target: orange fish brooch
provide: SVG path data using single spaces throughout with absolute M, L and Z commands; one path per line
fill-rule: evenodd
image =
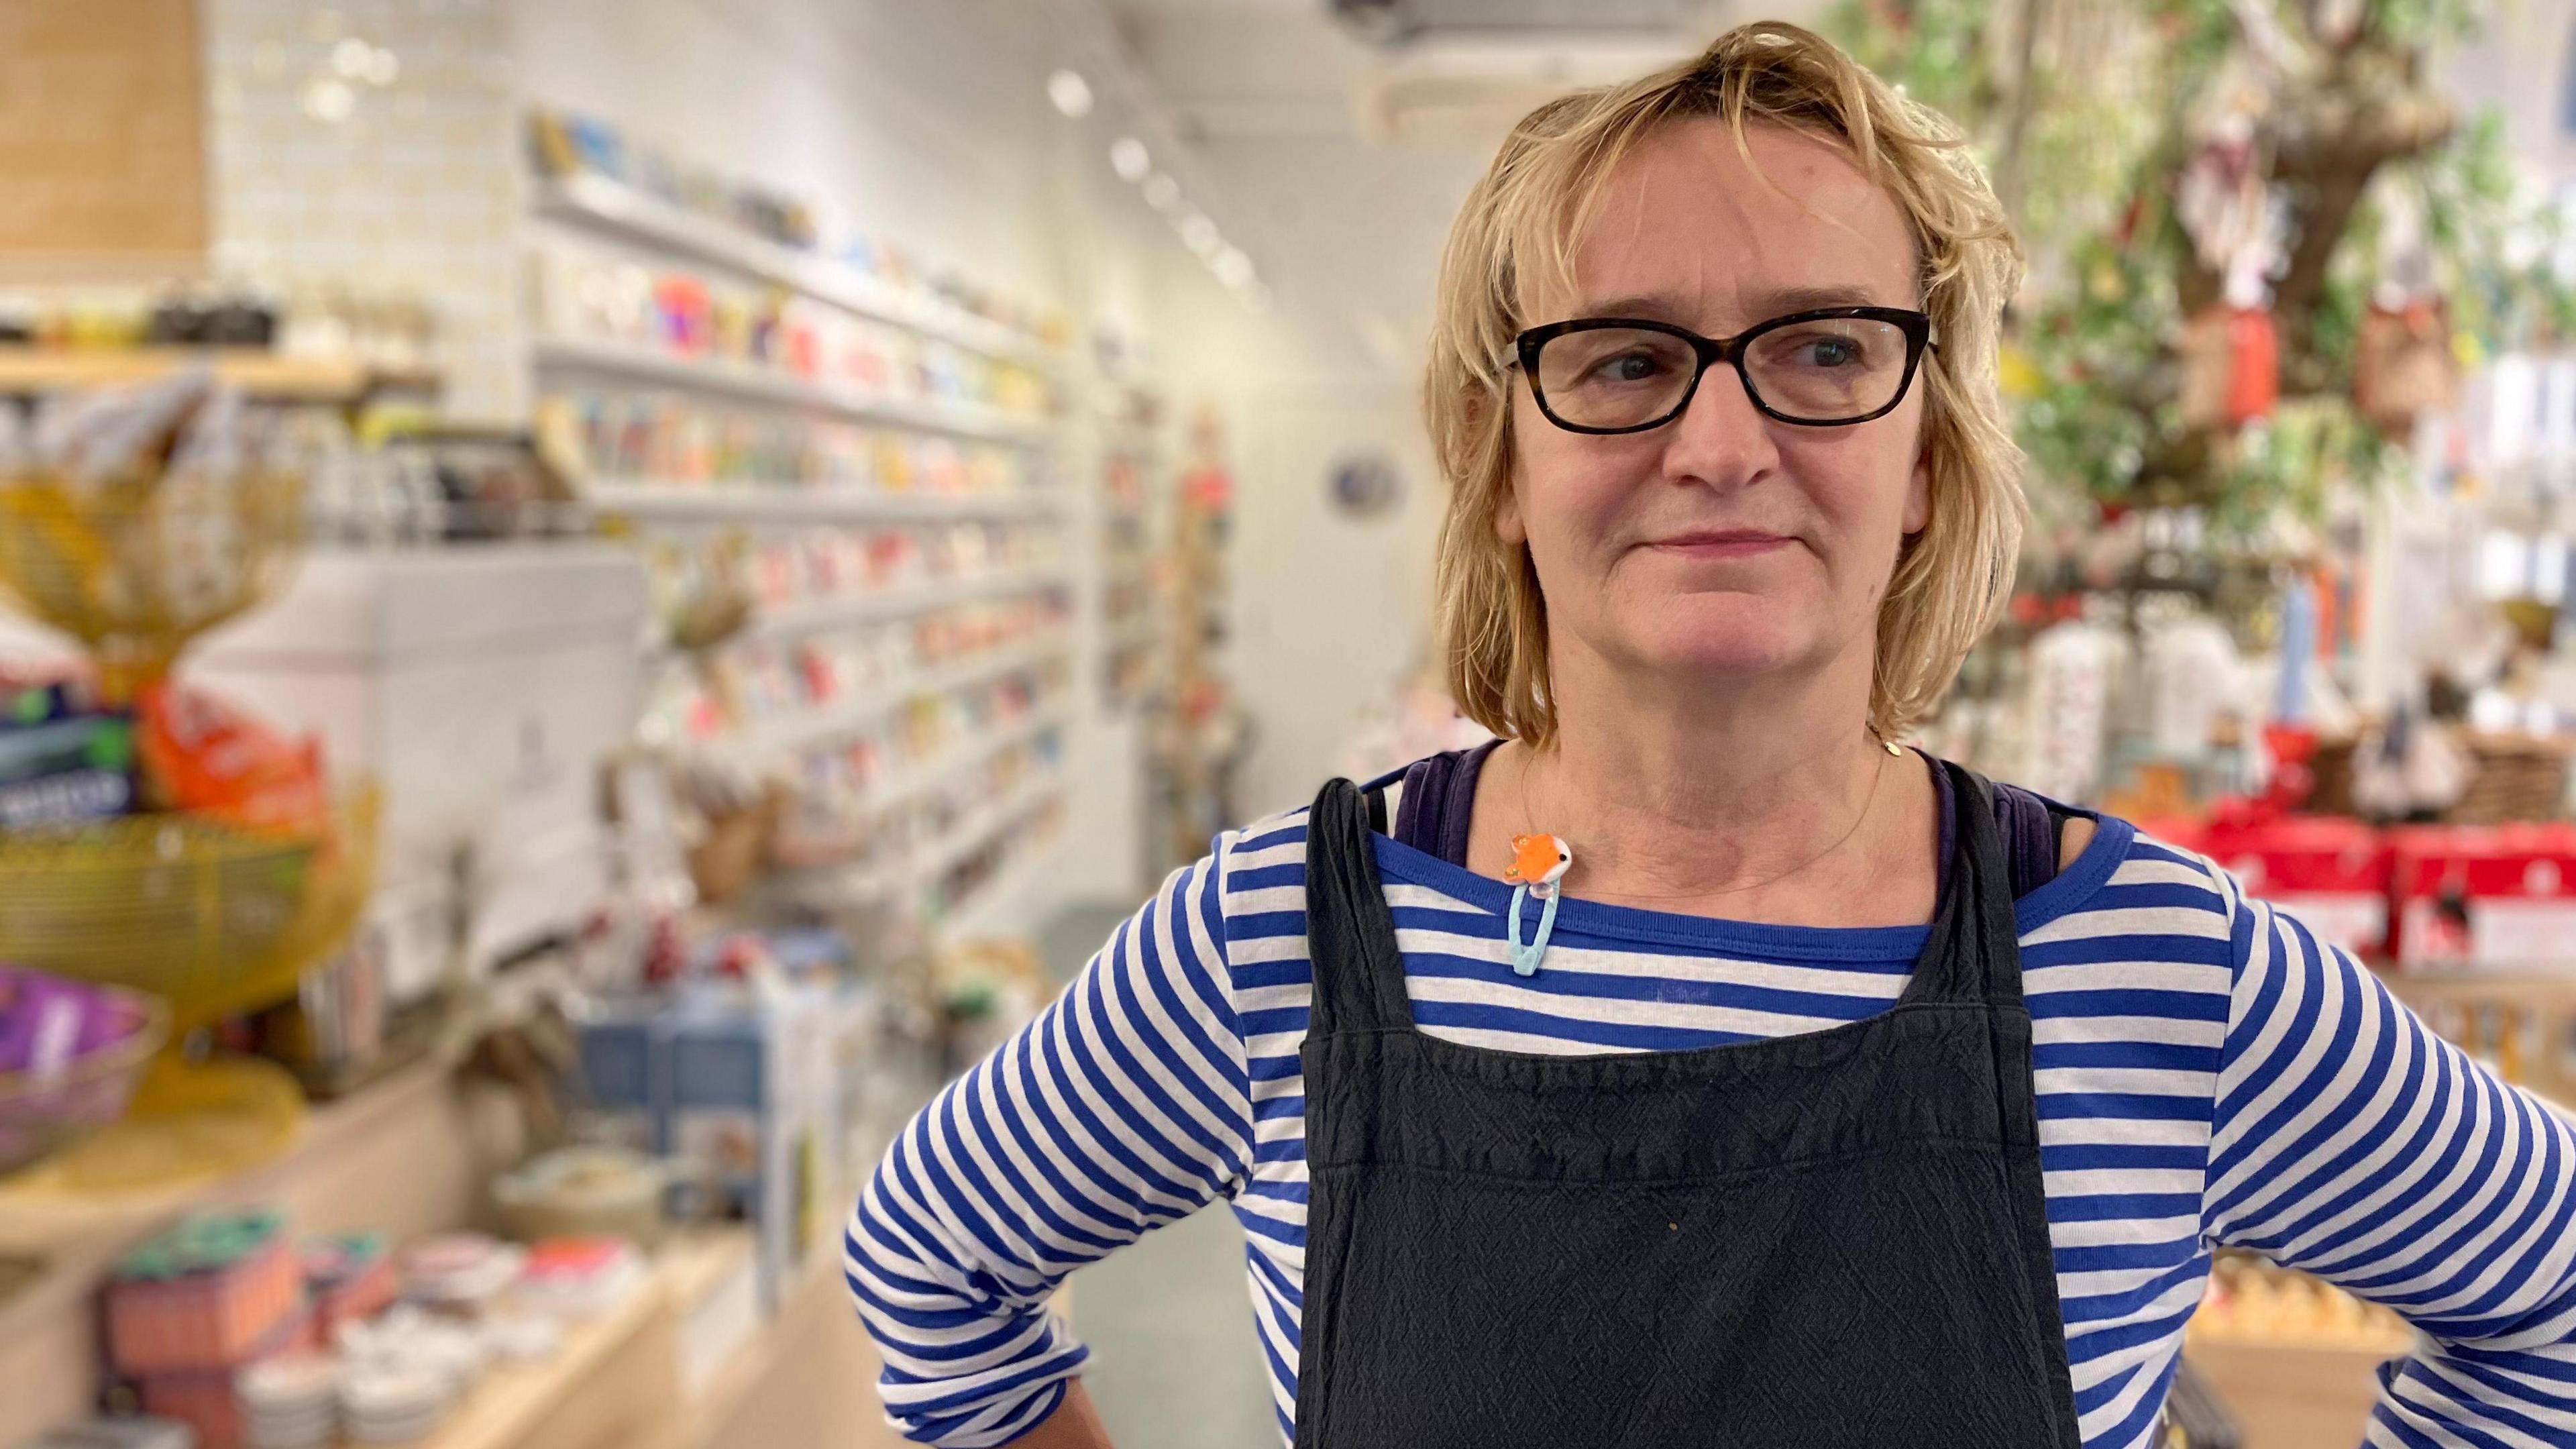
M 1560 901 L 1560 884 L 1572 865 L 1572 851 L 1562 839 L 1551 834 L 1525 834 L 1512 836 L 1513 858 L 1502 879 L 1515 885 L 1506 922 L 1513 971 L 1524 978 L 1535 974 L 1546 951 Z M 1525 902 L 1534 897 L 1542 903 L 1539 918 L 1530 941 L 1525 946 L 1521 939 Z

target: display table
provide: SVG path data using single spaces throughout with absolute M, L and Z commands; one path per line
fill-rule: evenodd
M 70 1193 L 0 1187 L 0 1256 L 29 1263 L 33 1274 L 0 1305 L 0 1445 L 16 1446 L 92 1411 L 102 1386 L 95 1294 L 110 1267 L 133 1247 L 192 1212 L 264 1204 L 281 1209 L 299 1234 L 378 1230 L 400 1241 L 475 1220 L 485 1181 L 518 1151 L 516 1120 L 496 1096 L 459 1080 L 450 1061 L 441 1058 L 398 1071 L 360 1093 L 310 1111 L 288 1151 L 237 1176 L 120 1193 Z
M 835 1250 L 814 1252 L 773 1316 L 763 1322 L 750 1304 L 751 1236 L 743 1228 L 683 1232 L 656 1253 L 645 1281 L 610 1312 L 571 1327 L 560 1350 L 541 1363 L 490 1371 L 421 1449 L 742 1449 L 789 1444 L 827 1449 L 891 1449 L 902 1442 L 885 1424 L 874 1390 L 879 1363 L 849 1304 Z M 0 1445 L 14 1448 L 91 1412 L 102 1386 L 95 1294 L 108 1268 L 133 1246 L 194 1210 L 262 1203 L 283 1209 L 298 1232 L 378 1230 L 400 1240 L 476 1221 L 488 1175 L 517 1151 L 517 1136 L 503 1104 L 438 1061 L 402 1071 L 356 1096 L 314 1110 L 286 1154 L 236 1178 L 105 1197 L 0 1189 L 0 1257 L 33 1264 L 0 1313 Z

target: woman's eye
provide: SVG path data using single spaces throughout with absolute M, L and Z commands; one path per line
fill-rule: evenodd
M 1596 366 L 1595 376 L 1606 381 L 1628 383 L 1645 381 L 1659 375 L 1662 370 L 1660 360 L 1644 352 L 1632 352 L 1613 356 Z
M 1799 361 L 1808 366 L 1826 369 L 1837 369 L 1851 366 L 1861 360 L 1861 346 L 1851 339 L 1835 337 L 1820 337 L 1800 343 L 1796 352 Z

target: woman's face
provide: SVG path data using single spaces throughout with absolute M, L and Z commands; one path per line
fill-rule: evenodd
M 1903 538 L 1928 521 L 1928 484 L 1918 460 L 1924 381 L 1918 376 L 1897 409 L 1866 424 L 1816 428 L 1780 423 L 1757 412 L 1732 366 L 1711 366 L 1682 416 L 1650 432 L 1603 436 L 1565 432 L 1543 416 L 1525 384 L 1514 391 L 1514 482 L 1496 517 L 1504 541 L 1528 544 L 1543 591 L 1560 678 L 1570 649 L 1588 652 L 1614 675 L 1741 680 L 1849 666 L 1867 679 L 1878 607 Z M 1830 145 L 1778 127 L 1748 126 L 1749 164 L 1721 119 L 1669 123 L 1648 136 L 1619 164 L 1574 255 L 1574 295 L 1525 298 L 1533 325 L 1579 317 L 1644 317 L 1721 339 L 1788 312 L 1842 305 L 1918 308 L 1915 243 L 1899 206 Z

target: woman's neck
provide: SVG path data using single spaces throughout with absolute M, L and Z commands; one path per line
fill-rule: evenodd
M 1507 861 L 1510 834 L 1544 832 L 1566 839 L 1576 858 L 1566 886 L 1576 896 L 1673 911 L 1802 924 L 1903 924 L 1929 918 L 1937 869 L 1932 847 L 1937 829 L 1929 774 L 1913 756 L 1893 757 L 1866 725 L 1866 678 L 1855 693 L 1849 681 L 1818 680 L 1804 687 L 1752 687 L 1664 700 L 1635 686 L 1567 688 L 1561 700 L 1557 738 L 1540 751 L 1515 742 L 1499 751 L 1480 776 L 1471 837 L 1470 868 Z

